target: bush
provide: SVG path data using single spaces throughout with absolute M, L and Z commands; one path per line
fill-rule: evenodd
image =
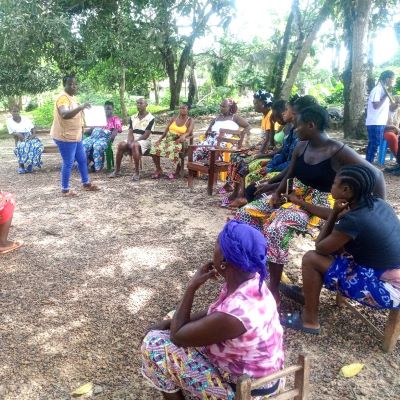
M 46 103 L 30 112 L 29 114 L 32 119 L 33 119 L 35 127 L 42 128 L 50 128 L 52 124 L 53 118 L 54 101 L 47 101 Z
M 342 82 L 338 81 L 331 92 L 331 94 L 325 97 L 325 101 L 327 105 L 343 105 L 344 103 L 344 86 Z
M 35 110 L 37 107 L 38 109 L 38 104 L 36 100 L 31 100 L 25 108 L 25 111 L 28 112 Z

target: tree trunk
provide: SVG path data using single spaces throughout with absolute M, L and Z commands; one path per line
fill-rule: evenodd
M 365 113 L 366 91 L 367 61 L 367 42 L 369 23 L 369 13 L 371 6 L 372 0 L 356 0 L 353 2 L 354 12 L 354 17 L 352 26 L 351 77 L 349 94 L 348 117 L 345 127 L 345 138 L 360 138 L 365 136 Z
M 274 97 L 276 100 L 280 98 L 282 87 L 283 76 L 284 70 L 286 63 L 288 48 L 290 39 L 291 31 L 294 15 L 294 8 L 299 6 L 298 5 L 299 0 L 293 0 L 292 7 L 291 11 L 288 17 L 280 49 L 274 65 L 272 76 L 272 83 L 271 88 L 274 92 Z
M 155 103 L 158 107 L 159 103 L 159 92 L 158 83 L 154 77 L 152 79 L 153 83 L 155 99 Z
M 119 92 L 121 109 L 122 117 L 125 124 L 128 122 L 128 114 L 126 105 L 125 101 L 126 81 L 126 69 L 123 65 L 120 68 L 120 75 Z
M 299 73 L 309 52 L 319 30 L 323 22 L 327 19 L 331 12 L 332 7 L 335 2 L 334 0 L 326 0 L 323 5 L 318 16 L 316 18 L 312 25 L 311 29 L 303 41 L 299 45 L 294 54 L 285 80 L 282 87 L 281 95 L 280 97 L 284 99 L 288 99 L 291 93 L 292 88 Z M 302 34 L 301 29 L 299 34 Z
M 192 60 L 191 65 L 191 67 L 189 75 L 189 86 L 188 99 L 188 103 L 189 107 L 192 107 L 192 105 L 197 103 L 198 101 L 198 92 L 196 76 L 195 71 L 195 64 Z

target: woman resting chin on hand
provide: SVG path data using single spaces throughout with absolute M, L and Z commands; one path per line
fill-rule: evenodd
M 264 283 L 266 275 L 266 241 L 261 233 L 248 225 L 235 221 L 230 221 L 225 225 L 216 242 L 213 261 L 200 268 L 189 282 L 180 304 L 171 320 L 163 321 L 147 334 L 142 343 L 142 373 L 158 390 L 162 391 L 165 399 L 185 399 L 184 394 L 190 398 L 217 398 L 234 400 L 237 378 L 245 373 L 256 379 L 271 374 L 283 368 L 282 330 L 274 298 Z M 190 314 L 195 293 L 206 281 L 217 276 L 223 276 L 224 285 L 217 300 L 204 313 Z M 278 380 L 252 392 L 252 396 L 264 396 L 278 392 L 283 383 Z

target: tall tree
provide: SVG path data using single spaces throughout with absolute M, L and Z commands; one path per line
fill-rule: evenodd
M 191 58 L 193 46 L 196 40 L 205 34 L 210 24 L 210 17 L 218 17 L 219 24 L 225 27 L 229 24 L 233 11 L 234 0 L 194 0 L 189 2 L 185 0 L 149 0 L 148 7 L 144 9 L 143 15 L 149 17 L 148 22 L 152 34 L 151 38 L 155 43 L 158 50 L 162 58 L 169 81 L 171 95 L 170 100 L 170 109 L 172 110 L 179 104 L 180 94 L 186 70 Z M 184 27 L 181 27 L 181 20 L 188 20 L 191 22 Z M 183 35 L 179 28 L 184 28 L 188 33 Z
M 297 32 L 297 38 L 292 58 L 289 66 L 288 71 L 282 86 L 281 93 L 282 98 L 287 99 L 290 95 L 297 76 L 302 67 L 320 28 L 323 22 L 328 18 L 331 13 L 336 0 L 325 0 L 320 8 L 315 11 L 310 8 L 316 6 L 315 2 L 308 7 L 305 11 L 301 12 L 299 8 L 297 7 L 298 3 L 294 1 L 294 6 L 292 9 L 294 12 L 294 19 Z
M 351 53 L 349 57 L 351 57 L 351 66 L 349 99 L 349 103 L 346 112 L 349 113 L 345 116 L 344 125 L 345 137 L 358 137 L 362 135 L 365 129 L 364 124 L 364 118 L 366 91 L 367 61 L 367 43 L 369 24 L 369 13 L 371 8 L 372 0 L 354 0 L 350 6 L 351 24 Z

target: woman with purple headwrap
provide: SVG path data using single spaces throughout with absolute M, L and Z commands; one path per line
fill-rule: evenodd
M 244 373 L 253 378 L 259 378 L 283 369 L 282 328 L 280 324 L 275 301 L 264 282 L 266 275 L 266 241 L 261 233 L 248 225 L 235 221 L 229 221 L 218 237 L 215 247 L 213 261 L 200 268 L 189 282 L 180 304 L 172 318 L 155 325 L 142 341 L 142 374 L 154 387 L 163 392 L 164 398 L 172 400 L 183 399 L 216 398 L 234 400 L 237 380 Z M 223 277 L 224 285 L 217 300 L 202 313 L 192 314 L 191 311 L 195 293 L 207 280 Z M 278 392 L 283 385 L 282 380 L 277 380 L 252 392 L 253 398 L 261 398 Z

